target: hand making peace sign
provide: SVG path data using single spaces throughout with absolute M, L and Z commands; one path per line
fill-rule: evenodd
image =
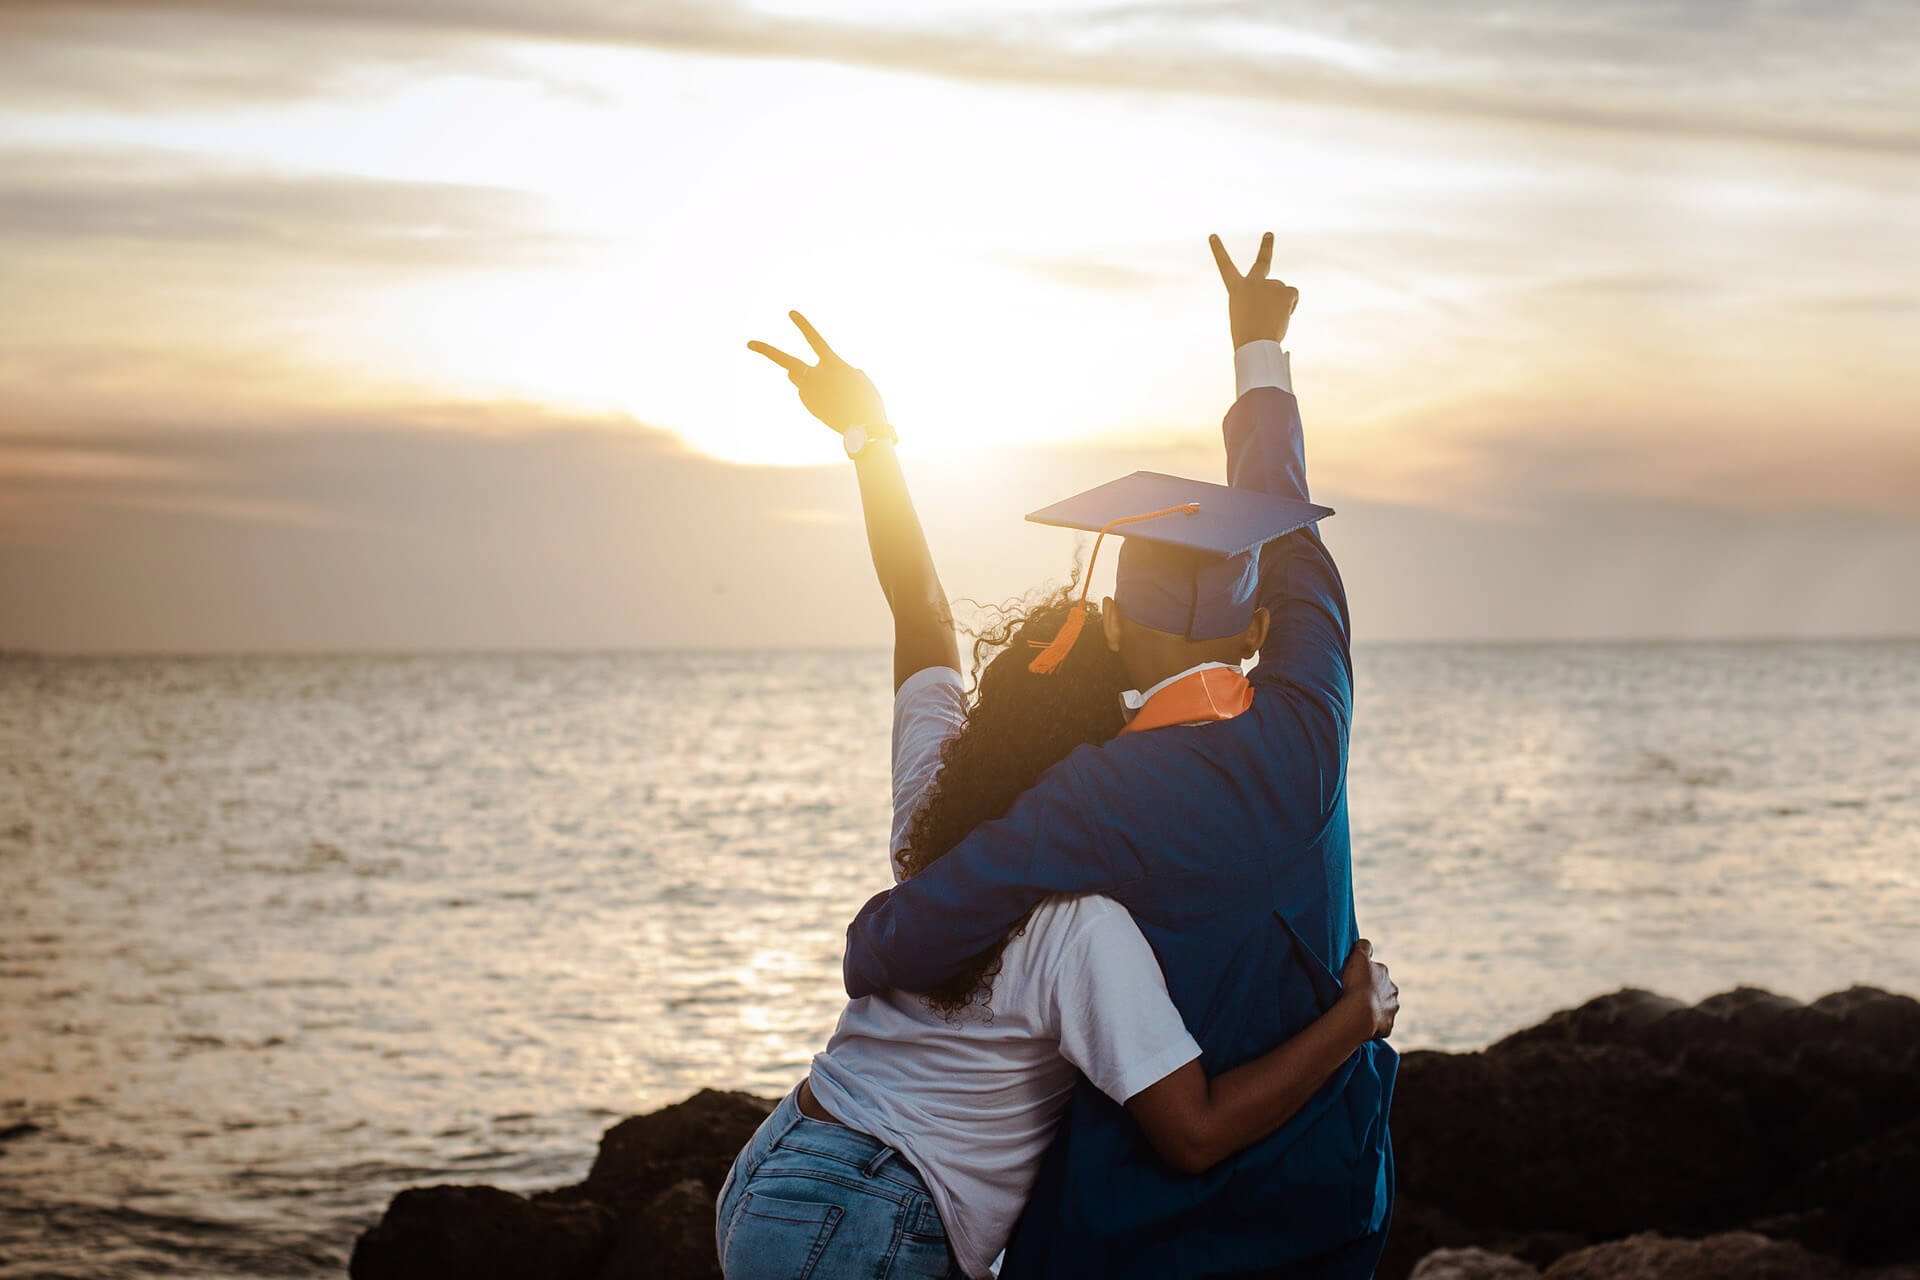
M 1256 340 L 1284 341 L 1293 311 L 1298 302 L 1300 292 L 1281 281 L 1268 279 L 1274 239 L 1270 231 L 1264 235 L 1255 260 L 1245 276 L 1238 271 L 1217 235 L 1210 236 L 1209 243 L 1228 294 L 1230 322 L 1235 349 Z
M 839 357 L 801 313 L 795 311 L 788 313 L 820 361 L 814 366 L 769 344 L 752 340 L 747 347 L 783 367 L 798 390 L 803 407 L 833 430 L 842 433 L 854 426 L 872 427 L 887 422 L 883 401 L 868 376 Z

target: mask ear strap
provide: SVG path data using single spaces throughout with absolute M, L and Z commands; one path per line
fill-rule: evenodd
M 1176 514 L 1197 514 L 1201 505 L 1195 501 L 1150 512 L 1118 518 L 1104 525 L 1099 531 L 1087 567 L 1079 597 L 1070 608 L 1068 615 L 1060 630 L 1050 642 L 1030 641 L 1031 646 L 1042 649 L 1029 665 L 1029 670 L 1036 674 L 1050 674 L 1058 668 L 1079 638 L 1086 620 L 1093 569 L 1105 536 L 1118 526 Z

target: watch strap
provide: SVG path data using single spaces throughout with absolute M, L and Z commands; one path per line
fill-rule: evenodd
M 877 440 L 883 440 L 895 444 L 899 443 L 897 430 L 889 423 L 882 422 L 873 424 L 859 424 L 842 433 L 843 446 L 849 458 L 857 458 L 871 444 Z M 861 434 L 856 443 L 856 431 Z

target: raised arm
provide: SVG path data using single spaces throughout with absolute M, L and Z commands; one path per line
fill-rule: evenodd
M 1286 401 L 1293 401 L 1289 359 L 1281 348 L 1300 297 L 1297 289 L 1269 277 L 1274 237 L 1266 232 L 1252 266 L 1241 275 L 1217 235 L 1208 240 L 1226 292 L 1236 368 L 1236 410 L 1249 394 L 1269 389 L 1284 392 Z M 1229 484 L 1309 501 L 1302 433 L 1297 406 L 1262 397 L 1269 413 L 1243 415 L 1243 430 L 1233 431 L 1234 416 L 1229 414 L 1227 438 Z
M 782 366 L 799 391 L 803 406 L 840 436 L 855 465 L 870 551 L 878 580 L 895 621 L 893 684 L 896 690 L 915 672 L 935 665 L 958 669 L 959 661 L 949 602 L 941 585 L 894 447 L 894 431 L 887 421 L 882 398 L 867 375 L 841 359 L 798 311 L 789 314 L 819 359 L 815 366 L 763 342 L 749 342 L 749 348 Z
M 1280 348 L 1299 298 L 1298 290 L 1268 276 L 1274 238 L 1268 233 L 1250 269 L 1242 276 L 1216 236 L 1209 241 L 1228 297 L 1229 322 L 1234 344 L 1238 395 L 1223 424 L 1229 484 L 1304 500 L 1309 498 L 1302 423 L 1285 353 Z M 1264 546 L 1259 561 L 1259 602 L 1269 613 L 1270 629 L 1250 678 L 1257 684 L 1288 687 L 1308 693 L 1317 711 L 1333 715 L 1329 729 L 1343 734 L 1351 705 L 1350 617 L 1338 569 L 1314 525 Z
M 1386 966 L 1373 961 L 1371 944 L 1364 938 L 1357 942 L 1343 969 L 1341 996 L 1314 1022 L 1270 1052 L 1212 1078 L 1205 1077 L 1198 1059 L 1190 1061 L 1124 1102 L 1150 1144 L 1169 1164 L 1185 1173 L 1200 1173 L 1276 1131 L 1300 1110 L 1334 1071 L 1368 1040 L 1390 1035 L 1400 1001 Z

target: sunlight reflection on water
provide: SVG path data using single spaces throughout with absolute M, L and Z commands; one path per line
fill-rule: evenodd
M 888 689 L 884 656 L 860 653 L 0 661 L 0 1123 L 39 1126 L 7 1142 L 0 1198 L 0 1277 L 113 1256 L 194 1274 L 337 1274 L 352 1236 L 400 1185 L 446 1179 L 528 1187 L 577 1178 L 610 1120 L 713 1084 L 773 1092 L 789 1085 L 835 1022 L 843 923 L 886 879 Z M 1805 997 L 1858 981 L 1920 989 L 1920 643 L 1362 648 L 1351 788 L 1361 919 L 1406 990 L 1403 1046 L 1474 1046 L 1592 994 L 1632 982 L 1691 999 L 1745 981 Z

